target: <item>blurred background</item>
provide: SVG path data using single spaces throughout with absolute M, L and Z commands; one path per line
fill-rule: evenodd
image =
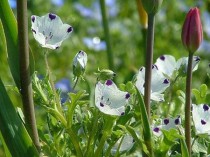
M 59 49 L 50 51 L 48 58 L 54 81 L 57 87 L 70 91 L 74 83 L 73 78 L 72 65 L 75 54 L 80 50 L 86 51 L 88 57 L 88 61 L 85 74 L 84 79 L 79 82 L 77 89 L 86 89 L 90 94 L 94 94 L 94 88 L 96 81 L 96 76 L 94 73 L 101 69 L 108 69 L 108 59 L 106 51 L 107 49 L 102 22 L 101 10 L 100 9 L 99 0 L 28 0 L 29 42 L 30 47 L 31 67 L 32 71 L 37 71 L 40 77 L 45 76 L 46 70 L 44 60 L 44 52 L 46 49 L 41 47 L 35 40 L 31 31 L 31 15 L 43 16 L 48 13 L 53 13 L 58 15 L 64 23 L 70 24 L 74 29 L 69 38 L 65 40 Z M 156 16 L 155 31 L 154 54 L 154 63 L 160 55 L 167 54 L 173 55 L 177 60 L 182 57 L 187 57 L 188 53 L 184 48 L 181 41 L 181 32 L 184 19 L 188 11 L 191 7 L 198 6 L 201 11 L 201 15 L 204 33 L 204 39 L 202 45 L 195 54 L 201 58 L 201 60 L 197 71 L 193 73 L 193 88 L 199 88 L 202 83 L 206 83 L 209 87 L 209 74 L 210 70 L 209 66 L 210 60 L 210 0 L 185 1 L 181 0 L 164 0 L 160 11 Z M 115 80 L 117 84 L 131 81 L 133 77 L 139 68 L 144 65 L 145 51 L 145 35 L 142 33 L 144 28 L 140 21 L 136 0 L 106 0 L 106 7 L 110 34 L 110 38 L 116 76 Z M 14 85 L 8 66 L 6 53 L 4 47 L 5 43 L 0 41 L 0 74 L 4 83 L 8 87 L 13 87 Z M 7 88 L 11 98 L 15 105 L 19 106 L 21 100 L 16 88 Z M 16 15 L 16 0 L 9 0 L 11 7 Z M 2 28 L 0 28 L 0 33 L 3 33 Z M 182 87 L 184 91 L 185 86 Z

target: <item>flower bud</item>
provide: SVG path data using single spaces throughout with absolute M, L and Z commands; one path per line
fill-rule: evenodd
M 194 53 L 199 47 L 202 41 L 203 37 L 202 25 L 201 22 L 199 9 L 196 6 L 195 8 L 191 8 L 186 17 L 185 20 L 182 30 L 182 36 L 181 34 L 183 44 L 187 50 L 191 53 Z
M 156 14 L 159 10 L 161 6 L 163 0 L 142 0 L 142 3 L 144 8 L 148 14 L 153 13 L 151 14 Z
M 79 77 L 84 73 L 87 62 L 87 54 L 83 51 L 79 51 L 75 56 L 73 62 L 73 72 L 74 76 Z
M 142 2 L 141 1 L 143 0 L 137 0 L 137 4 L 139 17 L 140 22 L 145 30 L 146 28 L 147 30 L 148 24 L 148 17 L 146 12 L 144 8 L 143 7 Z
M 117 74 L 115 73 L 111 70 L 107 69 L 105 69 L 99 70 L 99 68 L 97 73 L 95 73 L 97 76 L 97 80 L 102 80 L 103 81 L 113 79 L 113 77 Z

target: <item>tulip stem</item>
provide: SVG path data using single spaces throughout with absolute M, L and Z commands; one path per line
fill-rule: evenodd
M 193 53 L 189 52 L 188 63 L 187 71 L 186 86 L 186 97 L 185 114 L 185 138 L 188 150 L 188 151 L 191 157 L 191 97 L 192 81 L 192 65 L 193 57 Z
M 38 151 L 41 151 L 40 146 L 38 133 L 36 125 L 35 112 L 34 110 L 33 95 L 30 73 L 29 49 L 28 44 L 28 27 L 27 4 L 27 0 L 20 0 L 22 1 L 17 1 L 17 11 L 18 31 L 19 49 L 20 55 L 19 60 L 20 58 L 20 72 L 21 92 L 23 104 L 23 107 L 25 119 L 25 124 L 28 131 Z
M 152 70 L 153 54 L 154 36 L 154 29 L 155 15 L 153 14 L 148 14 L 148 29 L 147 33 L 146 50 L 146 57 L 145 74 L 145 92 L 144 96 L 145 106 L 147 111 L 148 119 L 150 119 L 150 106 L 151 88 L 151 84 Z
M 113 58 L 113 55 L 111 47 L 110 36 L 108 23 L 106 9 L 105 0 L 100 0 L 100 5 L 102 18 L 102 22 L 104 31 L 106 44 L 107 48 L 107 56 L 109 67 L 109 69 L 114 71 L 115 70 Z

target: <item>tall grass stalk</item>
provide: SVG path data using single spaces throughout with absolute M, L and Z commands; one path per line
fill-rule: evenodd
M 115 70 L 113 56 L 111 45 L 110 36 L 109 28 L 108 23 L 107 14 L 106 9 L 105 0 L 100 0 L 100 5 L 102 18 L 102 22 L 104 31 L 105 38 L 107 49 L 107 58 L 109 66 L 109 69 L 114 71 Z

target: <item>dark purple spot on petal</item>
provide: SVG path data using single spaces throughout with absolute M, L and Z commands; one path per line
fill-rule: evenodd
M 73 31 L 73 27 L 69 27 L 67 30 L 68 34 L 69 33 Z
M 179 118 L 178 118 L 174 120 L 175 125 L 181 124 L 180 123 L 180 122 Z
M 208 111 L 209 107 L 208 105 L 204 104 L 203 107 L 204 111 Z
M 58 49 L 60 47 L 58 46 L 54 49 Z
M 104 107 L 104 104 L 100 102 L 100 106 L 103 107 Z
M 203 125 L 207 124 L 205 123 L 207 122 L 201 119 L 201 124 Z
M 56 18 L 56 15 L 51 13 L 49 13 L 49 17 L 52 21 L 53 20 Z
M 157 65 L 153 64 L 152 67 L 152 69 L 156 68 L 158 71 L 158 69 Z
M 196 56 L 194 59 L 194 61 L 199 62 L 200 61 L 200 57 Z
M 121 115 L 122 116 L 126 113 L 124 112 L 122 112 Z
M 106 83 L 107 86 L 109 86 L 113 84 L 112 80 L 107 80 Z
M 153 131 L 158 133 L 158 132 L 161 130 L 157 127 L 153 129 Z
M 163 55 L 159 57 L 161 58 L 160 59 L 163 61 L 165 60 L 165 56 Z
M 143 85 L 144 89 L 145 87 L 145 82 Z
M 129 99 L 130 98 L 130 94 L 128 92 L 125 96 L 126 99 Z
M 135 141 L 135 139 L 133 139 L 133 144 Z
M 169 119 L 165 118 L 167 119 L 164 119 L 164 123 L 166 126 L 169 122 Z
M 166 78 L 163 82 L 164 84 L 168 84 L 169 82 L 168 78 L 167 80 Z
M 31 19 L 33 23 L 35 20 L 35 16 L 32 16 Z
M 142 67 L 138 70 L 141 71 L 143 70 L 143 67 Z
M 33 32 L 36 34 L 36 32 L 33 28 L 32 31 Z

